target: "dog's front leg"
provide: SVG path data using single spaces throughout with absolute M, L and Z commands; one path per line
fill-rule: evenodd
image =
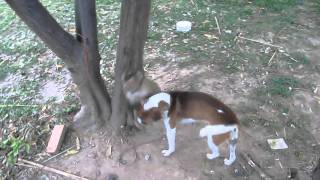
M 168 142 L 168 150 L 163 150 L 162 152 L 164 156 L 168 156 L 175 151 L 175 140 L 176 132 L 176 128 L 171 129 L 169 122 L 170 118 L 166 116 L 164 116 L 164 123 L 166 131 L 166 135 Z

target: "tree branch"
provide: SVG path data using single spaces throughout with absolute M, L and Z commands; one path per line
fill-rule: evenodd
M 148 27 L 148 21 L 151 3 L 151 0 L 122 0 L 121 10 L 120 25 L 120 31 L 118 44 L 117 51 L 116 66 L 115 71 L 115 88 L 114 95 L 112 99 L 112 113 L 111 120 L 114 127 L 119 129 L 120 125 L 124 125 L 127 119 L 127 110 L 132 111 L 132 109 L 128 108 L 128 103 L 125 97 L 123 92 L 123 88 L 121 78 L 123 74 L 134 74 L 138 71 L 143 72 L 143 54 L 144 46 L 146 39 Z
M 78 12 L 78 18 L 80 22 L 80 30 L 82 38 L 83 47 L 88 49 L 89 50 L 87 55 L 88 55 L 91 62 L 89 62 L 90 69 L 99 70 L 96 72 L 100 74 L 99 68 L 100 70 L 100 63 L 99 65 L 100 58 L 98 46 L 97 32 L 97 28 L 96 9 L 95 0 L 76 0 L 76 8 L 79 8 L 75 11 Z
M 70 61 L 74 60 L 73 55 L 74 47 L 80 44 L 74 39 L 75 38 L 63 29 L 42 5 L 38 0 L 5 0 L 6 2 L 16 13 L 44 42 L 49 48 L 68 64 L 70 64 Z
M 81 25 L 80 15 L 79 2 L 80 4 L 81 0 L 75 0 L 75 16 L 76 32 L 76 37 L 79 42 L 82 42 L 82 36 Z

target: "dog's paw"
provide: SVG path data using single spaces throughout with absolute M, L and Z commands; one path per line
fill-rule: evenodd
M 236 159 L 224 159 L 224 164 L 228 166 L 232 164 L 235 160 Z
M 208 154 L 206 155 L 209 160 L 211 160 L 219 156 L 219 153 L 215 153 L 213 154 Z
M 174 151 L 170 150 L 162 150 L 163 157 L 164 155 L 166 157 L 171 155 Z

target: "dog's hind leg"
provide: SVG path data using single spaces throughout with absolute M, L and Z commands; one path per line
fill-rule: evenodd
M 211 135 L 208 135 L 207 138 L 207 142 L 208 146 L 212 152 L 211 154 L 207 154 L 207 158 L 209 159 L 213 159 L 219 156 L 220 154 L 219 155 L 219 150 L 217 146 L 213 143 L 213 140 Z
M 238 129 L 236 126 L 235 129 L 230 132 L 230 136 L 229 149 L 229 159 L 224 159 L 224 164 L 227 165 L 231 165 L 236 159 L 236 145 L 238 138 Z
M 175 140 L 176 132 L 176 128 L 171 128 L 170 126 L 170 122 L 169 124 L 170 118 L 168 117 L 164 117 L 164 123 L 166 131 L 166 135 L 168 143 L 168 150 L 162 150 L 163 157 L 164 156 L 168 156 L 175 151 Z

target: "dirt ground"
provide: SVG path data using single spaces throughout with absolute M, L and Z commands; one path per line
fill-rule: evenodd
M 81 140 L 81 151 L 77 154 L 66 157 L 59 157 L 51 161 L 46 165 L 92 179 L 107 179 L 111 174 L 115 174 L 121 179 L 152 179 L 156 180 L 169 179 L 260 179 L 260 174 L 248 164 L 247 155 L 269 176 L 273 179 L 287 179 L 288 175 L 292 175 L 297 179 L 308 179 L 311 172 L 319 155 L 319 105 L 311 91 L 298 90 L 293 98 L 292 105 L 299 113 L 301 109 L 310 115 L 310 127 L 306 129 L 292 126 L 281 128 L 282 132 L 263 125 L 259 122 L 251 122 L 250 126 L 242 126 L 237 151 L 237 161 L 229 167 L 223 164 L 223 159 L 226 155 L 227 144 L 221 146 L 221 157 L 214 160 L 209 160 L 204 156 L 208 151 L 205 139 L 198 138 L 199 125 L 179 125 L 177 129 L 177 145 L 176 152 L 169 157 L 163 157 L 161 153 L 162 149 L 166 148 L 166 143 L 162 122 L 158 122 L 145 128 L 145 130 L 134 133 L 125 138 L 123 143 L 112 140 L 107 132 L 103 131 Z M 176 62 L 163 61 L 146 70 L 149 76 L 157 82 L 164 90 L 181 89 L 196 90 L 209 93 L 222 100 L 236 111 L 241 121 L 252 111 L 253 107 L 260 106 L 258 102 L 252 94 L 253 89 L 259 86 L 265 77 L 258 79 L 248 74 L 241 74 L 236 73 L 226 77 L 217 66 L 200 63 L 196 65 L 192 63 L 183 63 L 183 67 Z M 267 144 L 266 138 L 284 137 L 290 148 L 283 150 L 271 150 Z M 256 121 L 261 117 L 270 121 L 275 118 L 271 113 L 277 110 L 262 106 L 256 111 Z M 67 179 L 55 174 L 49 174 L 44 171 L 39 170 L 28 175 L 40 178 L 44 175 L 50 179 Z M 124 154 L 122 165 L 119 161 L 119 154 L 131 145 L 136 145 L 136 157 L 134 148 Z M 319 61 L 320 51 L 315 49 L 310 51 L 310 60 Z M 315 84 L 320 84 L 319 74 L 306 74 L 302 75 L 313 79 Z M 76 137 L 75 133 L 69 133 L 67 137 Z M 108 154 L 108 148 L 112 147 L 112 155 Z M 28 176 L 21 174 L 22 180 Z M 282 119 L 274 119 L 277 121 Z
M 210 161 L 205 156 L 208 151 L 206 140 L 198 136 L 201 126 L 196 124 L 190 125 L 179 125 L 177 129 L 176 152 L 169 157 L 162 157 L 161 150 L 167 146 L 162 122 L 158 122 L 144 128 L 144 130 L 131 132 L 125 135 L 120 141 L 111 138 L 110 132 L 104 129 L 89 137 L 78 136 L 75 132 L 69 131 L 61 151 L 75 144 L 76 137 L 80 137 L 81 150 L 76 154 L 66 156 L 62 155 L 43 164 L 90 179 L 116 179 L 113 175 L 122 180 L 138 180 L 142 179 L 159 180 L 165 179 L 176 180 L 185 179 L 190 180 L 229 179 L 265 179 L 269 177 L 276 180 L 293 179 L 308 180 L 315 165 L 320 156 L 320 124 L 319 120 L 320 112 L 320 76 L 319 72 L 320 54 L 320 24 L 319 17 L 314 14 L 308 14 L 308 10 L 302 8 L 301 18 L 297 24 L 298 28 L 294 30 L 288 28 L 275 35 L 271 34 L 275 44 L 283 46 L 287 53 L 295 51 L 303 52 L 310 61 L 309 70 L 302 65 L 287 68 L 279 58 L 275 58 L 274 67 L 259 67 L 254 63 L 247 62 L 245 66 L 251 71 L 226 72 L 220 63 L 225 60 L 218 57 L 212 57 L 206 60 L 198 59 L 188 55 L 171 52 L 164 57 L 160 57 L 148 48 L 145 56 L 146 74 L 158 83 L 163 90 L 192 90 L 205 92 L 214 96 L 221 100 L 235 111 L 240 120 L 241 125 L 240 138 L 237 148 L 237 161 L 230 166 L 225 166 L 222 161 L 227 154 L 227 144 L 220 145 L 221 157 Z M 283 98 L 271 97 L 257 93 L 257 89 L 265 86 L 270 75 L 278 74 L 291 75 L 300 81 L 302 85 L 294 89 L 294 94 L 288 99 Z M 68 178 L 39 169 L 25 169 L 18 174 L 18 179 L 68 179 Z M 268 47 L 242 40 L 236 43 L 237 48 L 244 51 L 266 51 Z M 288 149 L 280 150 L 271 150 L 266 141 L 270 138 L 284 138 L 288 145 Z M 252 39 L 268 38 L 269 34 L 260 34 Z M 54 89 L 60 98 L 63 90 L 59 87 Z M 119 154 L 124 152 L 123 160 L 119 161 Z M 284 104 L 288 110 L 282 112 Z M 252 162 L 258 167 L 253 167 Z

